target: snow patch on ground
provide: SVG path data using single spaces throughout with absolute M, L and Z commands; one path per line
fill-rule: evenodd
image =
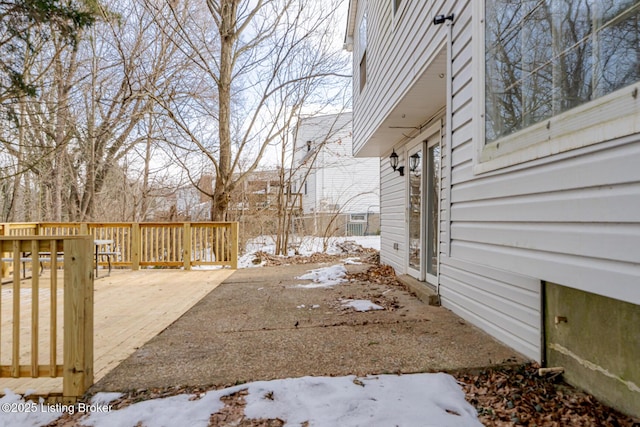
M 26 401 L 19 395 L 13 392 L 9 389 L 4 389 L 4 395 L 0 400 L 0 426 L 8 426 L 37 427 L 49 424 L 54 421 L 62 415 L 62 411 L 42 411 L 43 407 L 50 408 L 43 404 L 44 400 L 40 398 L 39 402 Z
M 196 266 L 191 266 L 191 269 L 194 270 L 217 270 L 222 269 L 225 267 L 221 265 L 194 265 Z
M 308 422 L 310 426 L 339 426 L 344 427 L 368 425 L 385 426 L 390 425 L 419 426 L 481 427 L 475 409 L 465 401 L 465 395 L 455 378 L 445 373 L 425 373 L 427 374 L 328 377 L 304 377 L 255 382 L 219 390 L 213 390 L 195 395 L 184 394 L 134 403 L 124 408 L 105 412 L 89 412 L 79 420 L 81 425 L 99 427 L 130 427 L 138 425 L 153 427 L 186 425 L 198 427 L 205 427 L 209 425 L 210 416 L 222 409 L 224 405 L 220 398 L 247 389 L 245 416 L 249 418 L 280 418 L 293 427 Z M 0 414 L 0 426 L 37 426 L 46 425 L 56 420 L 62 413 L 42 410 L 44 403 L 27 402 L 9 390 L 5 390 L 5 396 L 0 399 L 0 404 L 31 405 L 38 410 L 33 412 L 19 411 L 12 412 L 3 410 Z M 107 405 L 120 397 L 120 393 L 97 393 L 90 402 L 95 405 Z M 12 406 L 2 407 L 10 410 Z
M 400 425 L 480 427 L 475 409 L 465 401 L 465 395 L 453 376 L 442 373 L 431 374 L 387 375 L 360 377 L 353 376 L 335 377 L 307 377 L 254 382 L 221 390 L 214 390 L 195 396 L 181 395 L 136 403 L 128 407 L 108 413 L 93 413 L 82 420 L 83 425 L 101 427 L 144 425 L 150 427 L 172 425 L 208 426 L 209 416 L 222 408 L 220 397 L 247 389 L 245 415 L 249 418 L 281 418 L 287 425 L 296 426 L 307 422 L 312 426 L 327 426 Z
M 103 392 L 97 394 L 93 396 L 91 400 L 91 404 L 96 405 L 107 405 L 123 396 L 123 393 L 115 392 Z
M 175 426 L 208 426 L 211 414 L 217 412 L 225 406 L 220 399 L 224 394 L 219 391 L 204 394 L 199 399 L 194 396 L 185 394 L 164 398 L 142 401 L 121 409 L 108 412 L 93 412 L 82 420 L 81 425 L 99 427 L 130 427 L 141 425 L 148 427 Z
M 374 310 L 383 310 L 383 307 L 368 300 L 341 299 L 343 307 L 347 307 L 352 308 L 359 312 L 364 312 Z
M 339 264 L 333 266 L 309 270 L 307 274 L 296 277 L 296 279 L 305 280 L 310 280 L 314 283 L 308 284 L 301 284 L 295 285 L 295 287 L 306 288 L 316 288 L 331 287 L 347 281 L 345 277 L 347 273 L 346 269 L 343 265 Z

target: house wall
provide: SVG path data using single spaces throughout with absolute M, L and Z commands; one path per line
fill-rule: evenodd
M 339 157 L 327 147 L 321 155 L 322 158 L 316 168 L 316 193 L 319 209 L 323 211 L 332 210 L 330 206 L 336 206 L 338 211 L 342 213 L 356 213 L 379 212 L 379 180 L 378 159 L 373 158 L 357 159 L 350 157 Z
M 380 258 L 381 263 L 392 266 L 398 272 L 404 272 L 406 268 L 405 254 L 406 250 L 406 207 L 408 202 L 405 189 L 406 183 L 404 177 L 400 177 L 398 172 L 394 172 L 391 168 L 388 159 L 390 152 L 380 160 L 381 179 L 380 198 L 381 211 L 380 216 L 381 243 Z M 400 152 L 399 157 L 399 164 L 404 164 L 404 152 Z
M 474 174 L 474 154 L 479 144 L 474 106 L 475 85 L 483 84 L 474 80 L 472 1 L 407 2 L 400 19 L 393 16 L 390 0 L 368 2 L 368 66 L 367 84 L 362 93 L 358 93 L 357 66 L 354 62 L 355 115 L 354 119 L 355 151 L 361 150 L 383 120 L 411 87 L 411 83 L 424 71 L 447 35 L 446 26 L 429 25 L 435 14 L 454 12 L 456 17 L 452 30 L 450 106 L 450 138 L 451 148 L 443 146 L 441 248 L 439 281 L 442 304 L 533 359 L 542 360 L 542 317 L 541 282 L 545 281 L 640 305 L 640 214 L 640 139 L 637 135 L 613 140 L 491 172 Z M 405 233 L 405 181 L 388 169 L 387 152 L 381 159 L 381 216 L 382 228 L 381 259 L 403 274 L 406 270 L 404 257 Z M 396 144 L 396 153 L 403 150 Z M 389 153 L 394 142 L 389 141 Z
M 640 299 L 640 135 L 632 135 L 545 157 L 486 173 L 474 173 L 475 157 L 480 138 L 474 94 L 482 89 L 483 83 L 474 78 L 482 52 L 474 54 L 472 10 L 473 1 L 404 2 L 402 25 L 392 31 L 397 19 L 392 16 L 390 0 L 368 1 L 368 52 L 368 88 L 355 97 L 355 151 L 361 150 L 428 63 L 447 36 L 447 26 L 428 25 L 436 14 L 455 12 L 449 56 L 450 72 L 448 128 L 450 134 L 443 142 L 441 205 L 442 210 L 439 283 L 442 304 L 532 359 L 543 360 L 543 320 L 542 281 L 550 282 L 591 295 L 589 308 L 603 314 L 599 318 L 605 323 L 610 306 L 608 298 L 631 305 L 631 311 L 636 316 Z M 388 152 L 381 162 L 382 237 L 381 260 L 392 265 L 399 272 L 405 272 L 403 254 L 405 235 L 403 182 L 386 167 Z M 593 353 L 579 349 L 592 340 L 588 333 L 577 331 L 569 357 L 577 364 L 600 366 Z M 634 379 L 625 390 L 627 402 L 635 402 L 640 389 Z M 632 346 L 627 353 L 618 356 L 635 364 L 640 357 L 640 348 Z M 608 391 L 598 390 L 598 380 L 589 380 L 578 384 L 599 395 L 606 395 Z M 562 295 L 555 294 L 546 300 L 546 309 Z M 578 378 L 581 374 L 574 370 L 567 378 Z M 354 81 L 354 92 L 360 87 Z M 396 152 L 402 151 L 396 142 Z
M 365 10 L 367 14 L 367 80 L 364 89 L 360 92 L 359 62 L 360 42 L 358 37 L 354 37 L 353 55 L 354 59 L 353 78 L 353 89 L 355 105 L 353 118 L 354 152 L 361 151 L 378 126 L 385 118 L 389 112 L 410 89 L 416 78 L 420 76 L 428 64 L 427 58 L 431 60 L 446 40 L 446 33 L 440 28 L 430 24 L 434 16 L 456 8 L 457 0 L 441 1 L 416 1 L 404 0 L 395 16 L 392 9 L 393 0 L 354 0 L 356 7 L 356 35 Z
M 377 158 L 353 158 L 351 124 L 351 113 L 343 113 L 339 115 L 328 115 L 304 119 L 298 127 L 296 161 L 297 166 L 304 160 L 306 153 L 306 141 L 312 141 L 312 150 L 319 150 L 307 179 L 307 192 L 302 199 L 304 214 L 310 214 L 317 212 L 335 212 L 336 208 L 341 213 L 379 213 L 379 171 Z M 299 176 L 306 173 L 308 166 L 304 166 L 298 171 Z M 300 191 L 304 194 L 304 183 Z
M 473 95 L 472 30 L 472 2 L 457 2 L 455 10 L 456 20 L 453 26 L 450 54 L 451 70 L 451 81 L 449 90 L 451 115 L 449 127 L 452 136 L 445 140 L 444 153 L 451 158 L 443 160 L 443 186 L 441 204 L 446 223 L 442 224 L 440 270 L 440 292 L 442 304 L 537 362 L 542 360 L 542 340 L 541 283 L 538 275 L 525 276 L 521 271 L 507 267 L 479 253 L 470 256 L 464 252 L 470 234 L 474 235 L 479 230 L 486 235 L 485 228 L 494 226 L 495 218 L 478 225 L 474 214 L 469 222 L 460 217 L 460 213 L 474 196 L 472 192 L 463 197 L 465 188 L 473 185 L 476 179 L 472 171 L 475 139 L 472 102 Z M 486 185 L 503 187 L 508 181 L 490 183 Z M 468 227 L 477 226 L 469 233 L 465 233 Z M 451 148 L 445 146 L 451 143 Z
M 317 211 L 319 207 L 318 202 L 319 198 L 317 195 L 317 175 L 315 171 L 311 171 L 307 177 L 306 182 L 301 184 L 302 202 L 302 209 L 304 213 L 313 212 Z
M 634 135 L 542 158 L 508 168 L 482 174 L 474 174 L 474 152 L 476 148 L 479 124 L 474 122 L 473 99 L 473 80 L 471 2 L 467 2 L 465 8 L 459 12 L 453 30 L 452 66 L 453 88 L 451 101 L 453 113 L 452 128 L 451 230 L 450 257 L 492 267 L 635 304 L 640 304 L 640 214 L 640 135 Z
M 490 267 L 484 260 L 450 255 L 450 250 L 458 252 L 457 242 L 450 246 L 449 184 L 464 183 L 465 166 L 471 165 L 472 122 L 471 95 L 471 1 L 405 2 L 400 15 L 393 16 L 390 0 L 368 1 L 367 19 L 368 23 L 368 78 L 365 90 L 355 96 L 354 123 L 355 151 L 362 148 L 376 127 L 427 67 L 430 60 L 435 57 L 447 38 L 447 26 L 428 25 L 436 14 L 455 12 L 453 52 L 459 52 L 453 58 L 452 108 L 454 112 L 452 120 L 454 150 L 448 150 L 446 146 L 448 139 L 443 135 L 442 145 L 440 249 L 440 269 L 438 279 L 442 305 L 478 326 L 525 355 L 535 360 L 542 360 L 541 347 L 540 280 Z M 390 169 L 388 159 L 392 146 L 381 159 L 381 262 L 391 265 L 400 274 L 406 273 L 406 179 Z M 404 164 L 404 145 L 395 145 L 396 152 L 401 156 L 398 164 Z M 360 84 L 354 81 L 354 93 Z M 357 39 L 353 52 L 357 52 Z M 357 63 L 354 72 L 357 80 Z M 386 36 L 390 38 L 380 45 Z
M 531 349 L 524 354 L 532 354 L 534 341 L 542 313 L 540 309 L 539 281 L 546 281 L 640 305 L 640 257 L 637 250 L 640 243 L 640 159 L 639 136 L 628 137 L 565 153 L 547 157 L 509 168 L 479 175 L 474 175 L 475 128 L 472 104 L 473 80 L 471 7 L 469 3 L 460 13 L 454 26 L 453 59 L 452 124 L 451 219 L 450 258 L 443 258 L 441 285 L 442 298 L 446 305 L 453 306 L 470 297 L 475 301 L 467 316 L 474 316 L 482 312 L 494 311 L 504 315 L 507 310 L 518 314 L 505 321 L 501 329 L 513 335 L 508 339 L 492 333 L 507 342 L 522 338 Z M 451 261 L 472 263 L 529 276 L 517 282 L 512 279 L 495 283 L 480 297 L 471 286 L 455 287 Z M 483 298 L 488 297 L 497 302 L 496 294 L 501 295 L 499 304 L 495 305 Z M 506 292 L 514 296 L 504 299 Z M 513 306 L 516 300 L 521 307 Z

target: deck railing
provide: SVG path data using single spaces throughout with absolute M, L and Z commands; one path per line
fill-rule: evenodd
M 63 378 L 63 400 L 71 402 L 81 396 L 93 383 L 93 270 L 96 239 L 112 241 L 110 251 L 115 254 L 112 265 L 137 269 L 144 267 L 181 267 L 188 270 L 195 266 L 219 265 L 237 268 L 238 248 L 238 222 L 183 222 L 175 223 L 0 223 L 0 249 L 3 278 L 12 277 L 0 293 L 0 377 Z M 59 294 L 58 277 L 63 264 L 63 292 Z M 40 275 L 41 265 L 48 265 L 51 275 Z M 63 311 L 58 310 L 59 297 L 63 298 Z
M 0 226 L 0 235 L 21 236 L 69 236 L 87 234 L 91 235 L 96 239 L 113 241 L 110 250 L 116 253 L 111 265 L 131 268 L 136 270 L 142 267 L 181 267 L 188 270 L 195 266 L 227 266 L 237 269 L 238 247 L 238 222 L 189 222 L 123 223 L 43 223 L 5 223 Z M 100 265 L 105 265 L 106 261 L 99 259 Z
M 3 264 L 10 264 L 13 269 L 13 279 L 10 286 L 0 293 L 0 377 L 63 378 L 63 401 L 73 401 L 82 395 L 93 383 L 93 238 L 89 236 L 66 236 L 54 237 L 38 236 L 34 234 L 29 236 L 0 237 L 0 250 L 3 254 Z M 63 281 L 63 292 L 59 294 L 57 260 L 59 254 L 64 258 Z M 39 265 L 42 260 L 48 260 L 52 267 L 52 274 L 46 279 L 39 275 Z M 29 263 L 30 277 L 21 277 L 20 271 L 25 263 Z M 60 296 L 63 300 L 63 311 L 58 310 Z

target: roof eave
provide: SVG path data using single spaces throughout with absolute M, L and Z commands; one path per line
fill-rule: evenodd
M 357 6 L 357 0 L 349 0 L 348 7 L 347 18 L 347 22 L 344 41 L 343 48 L 349 52 L 352 52 L 353 48 L 353 44 L 355 27 L 356 16 Z

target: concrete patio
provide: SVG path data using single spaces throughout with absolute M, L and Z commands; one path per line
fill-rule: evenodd
M 318 265 L 307 264 L 239 270 L 210 292 L 182 316 L 99 380 L 89 391 L 120 391 L 183 386 L 229 385 L 248 381 L 314 375 L 333 375 L 448 371 L 524 362 L 523 357 L 443 308 L 426 305 L 399 286 L 380 282 L 354 281 L 327 288 L 305 288 L 295 286 L 309 282 L 295 278 Z M 343 299 L 369 299 L 383 306 L 385 310 L 357 312 L 342 305 Z M 365 271 L 367 265 L 348 265 L 349 272 Z

